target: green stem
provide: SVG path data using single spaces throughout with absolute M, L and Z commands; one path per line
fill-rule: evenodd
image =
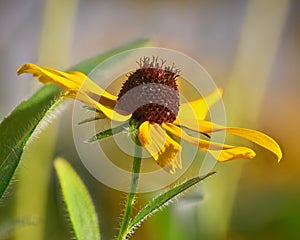
M 118 236 L 118 240 L 125 240 L 129 232 L 129 225 L 131 218 L 132 211 L 135 201 L 136 192 L 138 184 L 140 170 L 141 164 L 141 150 L 139 142 L 137 138 L 136 137 L 136 142 L 135 153 L 133 163 L 132 171 L 132 175 L 130 187 L 130 190 L 128 194 L 123 218 Z

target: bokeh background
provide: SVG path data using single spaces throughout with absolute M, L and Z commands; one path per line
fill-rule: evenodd
M 204 182 L 199 192 L 193 191 L 187 197 L 149 219 L 136 233 L 132 239 L 186 239 L 190 240 L 205 239 L 300 239 L 300 166 L 299 162 L 300 84 L 299 80 L 300 48 L 300 1 L 272 0 L 153 1 L 41 0 L 0 0 L 0 119 L 4 118 L 21 101 L 29 97 L 39 86 L 30 76 L 16 77 L 16 68 L 26 62 L 32 62 L 62 69 L 103 51 L 138 38 L 150 38 L 154 45 L 178 50 L 197 60 L 211 75 L 218 86 L 224 88 L 224 101 L 227 112 L 228 124 L 258 129 L 274 137 L 282 147 L 284 156 L 281 162 L 277 163 L 273 155 L 256 146 L 258 156 L 252 160 L 242 160 L 216 165 L 217 174 Z M 7 222 L 20 220 L 20 227 L 10 233 L 8 239 L 71 239 L 70 229 L 52 164 L 54 156 L 62 156 L 69 160 L 83 179 L 91 193 L 98 212 L 103 239 L 112 239 L 118 226 L 124 194 L 109 188 L 96 181 L 81 164 L 74 147 L 71 129 L 71 107 L 66 107 L 59 117 L 31 142 L 30 148 L 26 151 L 14 182 L 0 205 L 0 229 L 4 230 Z M 142 203 L 154 195 L 139 196 Z M 200 202 L 199 194 L 205 196 Z

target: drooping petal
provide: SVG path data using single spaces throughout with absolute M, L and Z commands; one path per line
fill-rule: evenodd
M 188 118 L 189 117 L 180 116 L 180 117 L 178 116 L 177 120 L 174 124 L 185 127 L 194 131 L 204 133 L 210 133 L 214 131 L 214 129 L 220 129 L 220 125 L 215 124 L 209 121 L 200 120 Z
M 32 73 L 36 78 L 37 76 L 42 83 L 54 83 L 62 87 L 66 90 L 75 89 L 79 90 L 80 88 L 84 86 L 83 90 L 87 91 L 91 93 L 96 94 L 100 97 L 100 96 L 115 100 L 117 99 L 117 97 L 107 92 L 98 85 L 91 80 L 84 74 L 80 72 L 72 72 L 68 73 L 60 71 L 53 69 L 41 67 L 34 64 L 28 63 L 20 67 L 17 71 L 18 74 L 27 73 Z
M 120 122 L 124 122 L 130 119 L 131 115 L 125 115 L 119 114 L 116 110 L 115 112 L 112 108 L 106 107 L 107 106 L 101 104 L 97 101 L 96 101 L 84 92 L 80 91 L 76 93 L 77 92 L 71 91 L 67 91 L 64 95 L 65 97 L 72 98 L 76 99 L 84 103 L 90 107 L 94 108 L 100 111 L 108 118 L 115 121 Z
M 223 162 L 236 159 L 241 158 L 251 159 L 255 157 L 256 154 L 255 153 L 252 149 L 245 147 L 232 147 L 232 148 L 221 150 L 208 150 L 208 151 L 217 161 L 222 162 Z
M 178 115 L 180 119 L 181 116 L 185 117 L 188 117 L 188 115 L 191 119 L 204 120 L 208 113 L 210 108 L 217 102 L 221 99 L 222 95 L 222 91 L 221 89 L 217 89 L 211 93 L 207 96 L 203 98 L 200 98 L 196 100 L 190 102 L 184 103 L 180 105 L 179 111 Z
M 219 150 L 232 148 L 234 146 L 218 143 L 216 143 L 202 139 L 201 139 L 188 135 L 184 130 L 177 126 L 171 123 L 163 123 L 162 126 L 163 128 L 175 136 L 182 139 L 187 142 L 195 146 L 204 150 L 212 149 L 213 150 Z
M 34 75 L 32 76 L 38 77 L 41 82 L 44 83 L 55 83 L 55 84 L 60 86 L 67 90 L 72 89 L 79 89 L 83 82 L 86 78 L 76 77 L 74 77 L 74 79 L 72 74 L 66 74 L 68 73 L 63 74 L 62 72 L 52 69 L 40 67 L 34 64 L 28 63 L 29 64 L 25 64 L 18 69 L 17 72 L 18 75 L 25 73 L 30 73 Z
M 222 90 L 218 89 L 208 96 L 202 99 L 198 99 L 198 100 L 187 103 L 182 104 L 180 107 L 179 113 L 177 118 L 174 122 L 174 124 L 186 127 L 192 130 L 197 131 L 203 133 L 209 133 L 219 131 L 225 131 L 232 134 L 242 137 L 251 141 L 261 146 L 274 153 L 280 162 L 282 156 L 282 152 L 277 142 L 270 137 L 265 134 L 258 131 L 243 128 L 225 127 L 213 123 L 208 121 L 204 121 L 205 118 L 211 106 L 217 102 L 221 98 Z
M 282 157 L 282 152 L 280 148 L 280 147 L 276 141 L 267 135 L 261 132 L 255 130 L 243 128 L 235 127 L 226 127 L 207 121 L 191 121 L 184 118 L 183 117 L 181 122 L 180 120 L 180 125 L 188 128 L 192 130 L 197 131 L 204 133 L 210 133 L 220 131 L 225 131 L 234 135 L 247 139 L 270 151 L 276 155 L 278 159 L 278 161 L 280 161 Z
M 132 115 L 123 115 L 113 110 L 115 106 L 117 101 L 117 97 L 107 92 L 95 83 L 84 74 L 79 72 L 71 72 L 67 73 L 52 69 L 42 67 L 28 63 L 30 64 L 25 64 L 19 68 L 17 72 L 18 74 L 27 73 L 31 73 L 35 76 L 39 78 L 42 83 L 53 83 L 60 86 L 66 90 L 64 97 L 73 98 L 83 102 L 89 106 L 97 109 L 104 113 L 109 119 L 117 121 L 125 121 L 129 119 Z
M 243 128 L 239 128 L 229 127 L 230 128 L 226 128 L 226 132 L 230 133 L 249 140 L 270 151 L 276 155 L 278 159 L 278 163 L 282 158 L 282 152 L 280 147 L 276 141 L 267 135 L 261 132 L 255 130 Z
M 174 174 L 177 168 L 181 169 L 182 167 L 180 155 L 181 150 L 181 146 L 179 144 L 166 134 L 166 132 L 157 124 L 152 124 L 146 121 L 140 125 L 138 133 L 138 137 L 140 142 L 142 146 L 144 146 L 147 150 L 157 162 L 157 163 L 167 171 Z
M 191 136 L 186 133 L 179 127 L 171 123 L 164 123 L 162 126 L 169 132 L 175 136 L 180 138 L 187 142 L 188 142 L 195 146 L 199 148 L 207 151 L 217 160 L 221 162 L 227 161 L 239 158 L 245 158 L 250 159 L 254 157 L 255 153 L 252 149 L 245 147 L 234 146 L 230 145 L 212 142 L 196 138 Z

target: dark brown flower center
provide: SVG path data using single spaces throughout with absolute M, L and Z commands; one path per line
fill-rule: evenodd
M 179 94 L 176 80 L 179 71 L 173 67 L 163 67 L 165 62 L 158 63 L 158 59 L 154 57 L 151 61 L 149 57 L 145 57 L 137 63 L 141 66 L 136 71 L 130 74 L 128 78 L 124 83 L 118 95 L 118 100 L 117 109 L 126 113 L 132 113 L 132 119 L 133 119 L 141 123 L 145 121 L 161 124 L 164 122 L 173 122 L 178 114 L 179 108 Z

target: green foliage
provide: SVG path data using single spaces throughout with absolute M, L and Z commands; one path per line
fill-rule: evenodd
M 172 188 L 166 192 L 161 194 L 157 196 L 153 199 L 141 209 L 137 215 L 133 218 L 128 227 L 128 231 L 129 233 L 133 233 L 136 227 L 140 226 L 142 222 L 156 212 L 163 208 L 163 207 L 168 205 L 168 203 L 185 192 L 185 191 L 194 186 L 203 180 L 210 176 L 214 174 L 216 172 L 211 172 L 203 176 L 197 177 L 192 178 Z
M 90 118 L 89 118 L 82 121 L 77 124 L 80 125 L 94 121 L 101 120 L 101 119 L 105 119 L 107 117 L 103 116 L 98 116 Z
M 88 141 L 89 142 L 93 142 L 99 140 L 101 140 L 108 137 L 113 136 L 113 135 L 121 132 L 124 131 L 125 127 L 129 124 L 125 123 L 123 124 L 122 124 L 114 128 L 112 128 L 102 131 L 91 137 Z
M 100 233 L 98 225 L 98 219 L 92 201 L 88 192 L 86 188 L 80 178 L 72 168 L 70 164 L 62 158 L 57 158 L 54 163 L 60 184 L 63 196 L 72 225 L 77 240 L 83 240 L 87 239 L 94 240 L 100 239 Z
M 10 115 L 3 120 L 0 125 L 0 198 L 2 197 L 19 163 L 24 148 L 28 140 L 38 125 L 44 118 L 58 103 L 62 92 L 61 88 L 50 84 L 43 87 L 34 94 L 31 98 L 17 106 Z M 99 64 L 108 58 L 120 52 L 145 45 L 148 41 L 144 39 L 133 42 L 111 50 L 83 62 L 69 69 L 71 71 L 80 71 L 86 74 L 88 74 Z
M 31 135 L 39 123 L 55 105 L 59 98 L 61 91 L 59 87 L 52 85 L 48 85 L 43 87 L 38 91 L 28 100 L 23 102 L 18 106 L 14 110 L 10 115 L 1 122 L 0 127 L 0 197 L 2 196 L 10 181 L 20 160 L 23 150 L 23 149 Z

